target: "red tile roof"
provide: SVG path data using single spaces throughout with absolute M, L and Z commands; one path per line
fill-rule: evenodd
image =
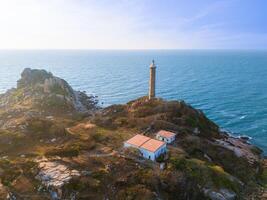
M 131 145 L 135 146 L 139 148 L 140 147 L 151 152 L 155 152 L 161 147 L 167 143 L 158 140 L 152 139 L 143 135 L 138 134 L 136 135 L 125 142 Z
M 158 134 L 163 137 L 167 138 L 171 138 L 176 135 L 175 133 L 168 131 L 164 130 L 160 130 L 157 134 Z
M 151 139 L 147 141 L 140 147 L 147 150 L 151 152 L 155 152 L 161 147 L 167 143 L 158 140 L 152 139 Z
M 126 143 L 139 147 L 143 145 L 143 144 L 149 140 L 150 140 L 150 138 L 143 135 L 137 134 L 137 135 L 131 138 L 127 141 L 126 142 Z

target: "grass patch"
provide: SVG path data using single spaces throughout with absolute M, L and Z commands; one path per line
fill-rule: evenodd
M 262 175 L 261 176 L 261 180 L 264 188 L 267 188 L 267 171 L 266 167 L 263 171 Z
M 222 167 L 216 165 L 212 165 L 204 161 L 197 159 L 192 159 L 182 158 L 178 159 L 174 158 L 171 158 L 171 162 L 174 168 L 185 173 L 187 177 L 193 181 L 197 181 L 198 183 L 204 187 L 212 187 L 210 186 L 217 188 L 226 188 L 231 190 L 235 192 L 239 192 L 240 188 L 240 186 L 237 182 L 230 179 L 230 175 L 226 172 L 224 170 Z
M 46 152 L 45 155 L 46 156 L 52 156 L 69 157 L 75 157 L 79 155 L 81 151 L 88 148 L 89 147 L 85 144 L 80 142 L 74 142 L 76 143 L 71 143 L 66 145 L 62 148 L 53 149 Z
M 34 137 L 40 138 L 44 137 L 49 138 L 60 136 L 64 136 L 66 135 L 65 128 L 66 125 L 64 121 L 63 122 L 59 121 L 51 121 L 46 119 L 38 118 L 32 118 L 27 121 L 28 127 L 28 129 Z

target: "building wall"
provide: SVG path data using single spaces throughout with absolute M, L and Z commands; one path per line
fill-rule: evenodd
M 175 136 L 173 136 L 173 137 L 169 139 L 169 143 L 171 143 L 175 140 Z
M 156 158 L 154 153 L 146 150 L 142 148 L 140 148 L 141 154 L 142 152 L 143 157 L 151 160 L 154 161 L 155 159 Z
M 155 152 L 151 152 L 145 149 L 141 148 L 140 149 L 141 152 L 143 156 L 144 157 L 153 161 L 155 161 L 157 157 L 159 157 L 161 154 L 166 153 L 166 144 L 164 145 Z
M 161 137 L 163 136 L 157 135 L 156 137 L 157 139 L 168 143 L 172 143 L 175 139 L 175 136 L 171 138 Z

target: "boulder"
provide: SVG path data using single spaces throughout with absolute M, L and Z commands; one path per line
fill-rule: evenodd
M 38 175 L 35 177 L 39 180 L 40 180 L 45 188 L 50 191 L 51 197 L 53 199 L 60 199 L 62 196 L 63 191 L 63 187 L 64 185 L 69 183 L 73 178 L 78 177 L 80 176 L 80 172 L 76 170 L 70 168 L 56 161 L 50 161 L 44 158 L 40 160 L 37 160 L 39 171 Z
M 235 200 L 237 197 L 236 193 L 234 193 L 234 192 L 227 189 L 222 188 L 218 190 L 216 190 L 216 191 L 209 188 L 210 189 L 205 189 L 204 192 L 205 195 L 212 200 Z
M 17 88 L 21 88 L 26 87 L 30 85 L 34 85 L 39 83 L 42 84 L 45 80 L 50 78 L 53 77 L 52 73 L 46 72 L 45 70 L 41 70 L 35 69 L 25 68 L 21 74 L 21 78 L 17 83 Z
M 25 68 L 22 73 L 20 78 L 17 82 L 17 87 L 7 91 L 6 93 L 0 95 L 0 111 L 1 109 L 0 118 L 1 116 L 0 126 L 1 126 L 7 129 L 14 127 L 19 127 L 20 124 L 14 124 L 15 122 L 14 118 L 24 118 L 33 117 L 30 113 L 36 113 L 41 116 L 43 113 L 50 114 L 77 113 L 85 113 L 90 114 L 95 111 L 98 107 L 98 99 L 94 96 L 88 96 L 86 93 L 74 90 L 65 80 L 55 76 L 51 73 L 44 70 Z

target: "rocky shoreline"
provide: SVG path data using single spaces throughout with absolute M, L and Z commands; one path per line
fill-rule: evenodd
M 262 199 L 266 198 L 267 174 L 267 166 L 261 150 L 248 142 L 248 137 L 234 137 L 221 130 L 219 126 L 207 118 L 203 112 L 192 107 L 183 101 L 168 101 L 158 98 L 149 100 L 146 96 L 121 105 L 114 105 L 104 108 L 99 108 L 97 98 L 75 90 L 64 80 L 54 76 L 50 73 L 43 70 L 25 69 L 18 83 L 17 88 L 10 90 L 0 96 L 0 197 L 6 199 L 132 199 L 206 199 L 219 200 L 246 199 Z M 155 132 L 162 129 L 177 133 L 176 141 L 169 146 L 167 155 L 164 161 L 165 169 L 160 169 L 160 165 L 141 158 L 137 152 L 127 152 L 122 147 L 123 142 L 137 133 L 145 134 L 153 139 Z

